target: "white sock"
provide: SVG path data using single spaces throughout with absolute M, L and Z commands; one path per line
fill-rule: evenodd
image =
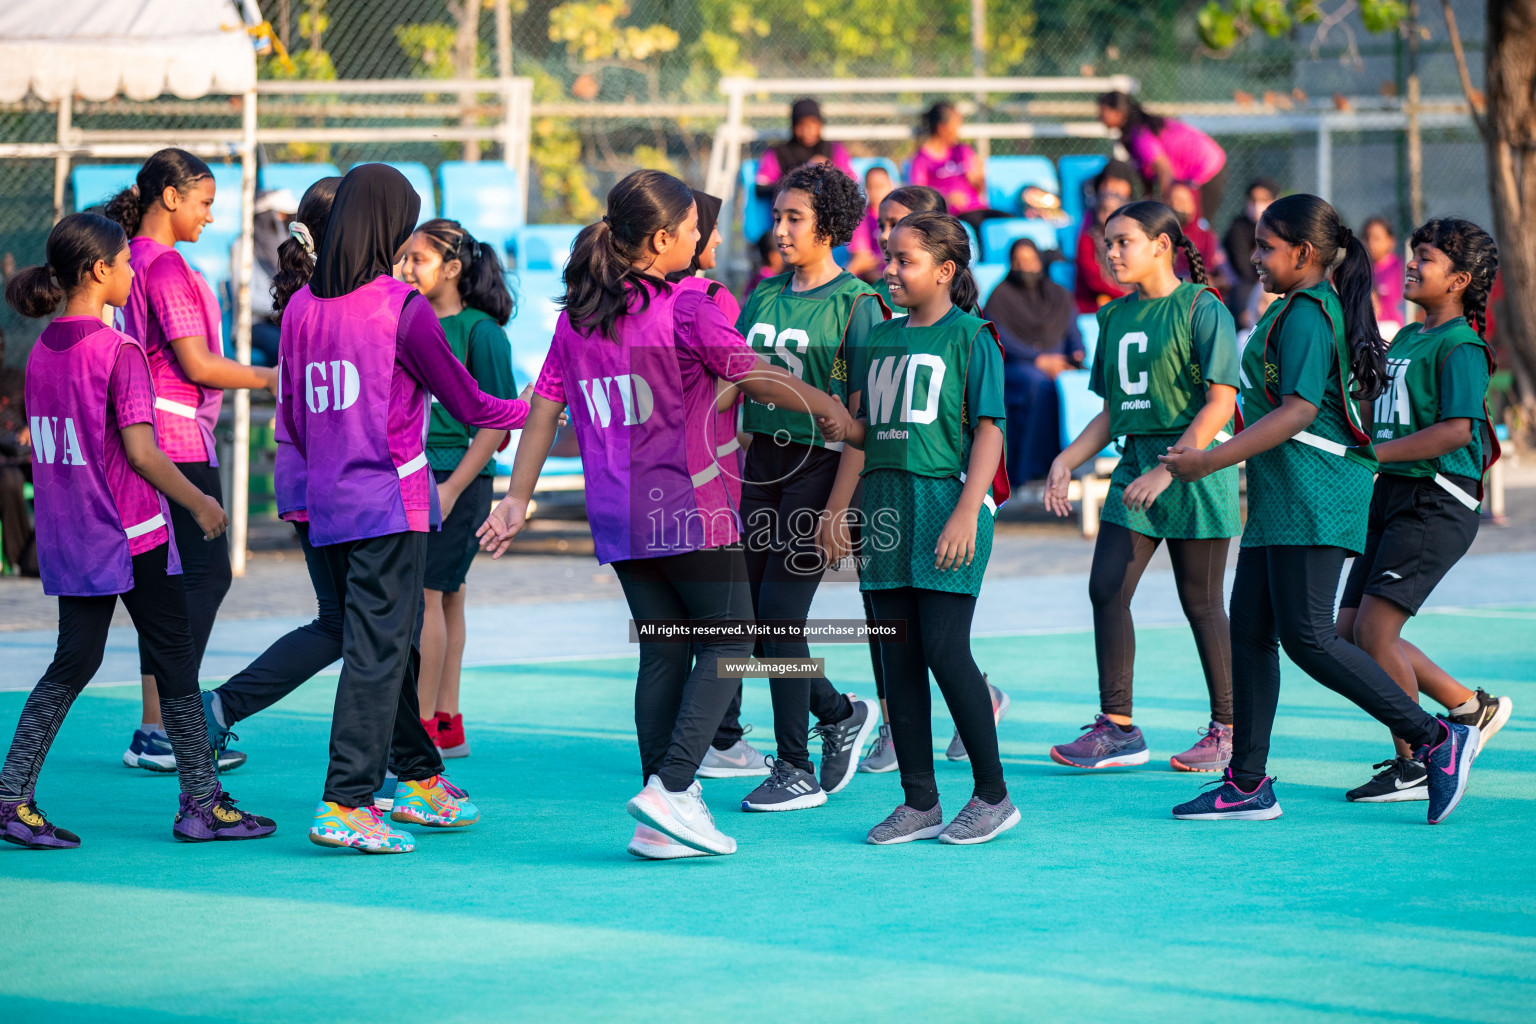
M 1452 716 L 1464 715 L 1472 713 L 1480 707 L 1479 699 L 1475 693 L 1472 697 L 1462 704 L 1454 708 L 1448 709 L 1448 714 Z
M 165 736 L 164 724 L 158 722 L 154 723 L 144 722 L 139 726 L 140 730 L 146 733 L 158 733 Z

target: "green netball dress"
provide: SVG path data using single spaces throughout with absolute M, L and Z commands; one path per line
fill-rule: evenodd
M 1293 438 L 1248 460 L 1248 519 L 1241 541 L 1243 547 L 1292 545 L 1341 547 L 1357 555 L 1363 550 L 1377 461 L 1367 432 L 1362 427 L 1356 401 L 1348 395 L 1351 384 L 1342 306 L 1331 284 L 1324 282 L 1273 302 L 1248 340 L 1241 362 L 1241 396 L 1244 421 L 1252 422 L 1279 407 L 1284 396 L 1293 393 L 1319 408 L 1314 423 Z
M 867 421 L 862 505 L 867 518 L 862 551 L 861 590 L 913 588 L 978 595 L 992 543 L 995 509 L 990 492 L 978 514 L 974 562 L 955 570 L 937 570 L 934 565 L 938 537 L 960 498 L 977 420 L 987 416 L 1005 428 L 1002 354 L 990 322 L 954 308 L 935 325 L 911 328 L 909 319 L 891 320 L 877 326 L 856 356 L 850 390 L 862 391 L 860 416 Z
M 1448 474 L 1481 479 L 1494 444 L 1484 440 L 1488 430 L 1485 400 L 1490 378 L 1491 355 L 1485 342 L 1462 317 L 1430 330 L 1415 322 L 1398 331 L 1388 353 L 1388 369 L 1393 379 L 1391 386 L 1378 398 L 1374 406 L 1373 442 L 1382 442 L 1406 436 L 1448 419 L 1466 417 L 1473 421 L 1472 439 L 1466 446 L 1436 459 L 1381 464 L 1382 474 L 1435 479 Z
M 871 327 L 885 320 L 887 307 L 871 286 L 845 271 L 828 284 L 800 292 L 791 291 L 792 273 L 765 280 L 753 290 L 736 324 L 739 331 L 769 362 L 785 368 L 809 385 L 846 399 L 847 368 L 845 346 L 861 344 Z M 776 438 L 778 442 L 827 447 L 807 409 L 764 404 L 748 399 L 744 403 L 743 430 Z
M 1233 537 L 1240 532 L 1237 467 L 1221 470 L 1195 482 L 1173 481 L 1147 510 L 1129 510 L 1122 501 L 1126 486 L 1159 464 L 1157 458 L 1175 443 L 1205 404 L 1208 384 L 1238 385 L 1239 372 L 1235 326 L 1231 315 L 1212 289 L 1184 282 L 1171 295 L 1147 301 L 1134 292 L 1105 304 L 1097 312 L 1101 338 L 1090 374 L 1090 389 L 1106 399 L 1112 436 L 1120 440 L 1121 460 L 1112 474 L 1103 519 L 1144 535 L 1159 538 L 1200 539 Z

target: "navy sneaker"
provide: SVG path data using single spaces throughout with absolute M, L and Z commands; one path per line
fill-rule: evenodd
M 1091 725 L 1081 727 L 1086 731 L 1072 743 L 1054 746 L 1048 752 L 1053 761 L 1066 766 L 1090 769 L 1141 765 L 1147 763 L 1150 755 L 1142 731 L 1134 725 L 1128 733 L 1101 713 Z
M 741 805 L 742 811 L 753 812 L 789 811 L 817 807 L 826 803 L 827 795 L 814 776 L 787 762 L 780 761 L 770 756 L 766 760 L 771 770 L 770 776 L 743 799 Z
M 1431 824 L 1438 824 L 1451 814 L 1463 796 L 1471 766 L 1480 746 L 1480 735 L 1477 727 L 1451 722 L 1442 717 L 1443 736 L 1437 744 L 1420 748 L 1416 756 L 1428 772 L 1429 804 L 1427 821 Z
M 1245 792 L 1238 787 L 1229 769 L 1223 773 L 1219 787 L 1201 794 L 1193 800 L 1176 806 L 1171 813 L 1175 818 L 1183 820 L 1271 820 L 1281 816 L 1282 810 L 1274 793 L 1271 778 L 1265 777 L 1254 790 Z
M 214 712 L 214 693 L 210 691 L 202 691 L 202 697 L 205 720 L 211 745 L 215 754 L 218 772 L 226 772 L 243 765 L 247 759 L 247 755 L 240 751 L 229 749 L 229 743 L 240 738 L 228 728 L 220 724 Z
M 852 710 L 848 717 L 838 722 L 816 724 L 812 732 L 822 738 L 822 753 L 819 784 L 827 794 L 837 793 L 847 785 L 857 771 L 857 759 L 869 737 L 879 723 L 879 706 L 874 700 L 857 698 L 854 694 L 848 694 Z
M 173 773 L 176 769 L 175 757 L 166 734 L 157 730 L 153 731 L 135 730 L 130 746 L 123 756 L 123 763 L 129 767 L 135 767 L 163 773 Z

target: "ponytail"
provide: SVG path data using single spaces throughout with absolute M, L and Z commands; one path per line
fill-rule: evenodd
M 909 214 L 900 221 L 896 228 L 913 231 L 922 238 L 921 246 L 933 259 L 936 265 L 952 261 L 957 268 L 949 286 L 949 293 L 952 304 L 968 313 L 978 310 L 980 296 L 979 289 L 969 269 L 971 254 L 969 238 L 959 220 L 947 214 L 927 212 Z
M 90 213 L 76 213 L 63 218 L 50 230 L 45 249 L 46 264 L 24 269 L 12 277 L 5 289 L 5 300 L 21 315 L 28 318 L 43 318 L 55 312 L 91 272 L 99 260 L 114 265 L 129 241 L 120 225 L 102 216 Z
M 102 214 L 121 225 L 128 236 L 133 237 L 138 231 L 144 214 L 153 204 L 161 199 L 166 188 L 173 188 L 179 192 L 185 192 L 202 179 L 212 177 L 212 172 L 204 161 L 185 150 L 169 148 L 158 151 L 145 161 L 137 173 L 135 183 L 109 199 L 102 208 Z
M 1190 273 L 1190 280 L 1197 285 L 1207 285 L 1209 280 L 1204 264 L 1202 255 L 1191 239 L 1186 235 L 1181 235 L 1175 244 L 1185 256 Z
M 685 183 L 665 172 L 645 168 L 631 173 L 614 186 L 607 196 L 607 212 L 600 221 L 583 229 L 577 236 L 563 274 L 565 291 L 558 303 L 577 332 L 586 336 L 595 331 L 611 339 L 619 317 L 648 309 L 652 288 L 669 289 L 667 282 L 648 276 L 639 264 L 650 254 L 649 241 L 658 230 L 677 231 L 694 203 L 693 193 Z
M 1462 297 L 1464 315 L 1480 336 L 1486 339 L 1487 304 L 1499 268 L 1499 252 L 1494 240 L 1484 229 L 1464 219 L 1447 218 L 1431 220 L 1416 230 L 1411 237 L 1411 247 L 1427 244 L 1445 254 L 1454 271 L 1468 273 L 1471 279 Z
M 308 283 L 314 271 L 317 252 L 326 235 L 330 215 L 336 192 L 342 179 L 336 176 L 327 176 L 316 181 L 305 191 L 289 229 L 289 237 L 278 246 L 279 267 L 272 280 L 273 317 L 279 320 L 293 294 Z
M 514 315 L 515 303 L 505 280 L 500 261 L 494 248 L 488 243 L 475 241 L 466 234 L 470 259 L 463 266 L 459 280 L 458 288 L 461 299 L 466 306 L 487 313 L 499 326 L 505 326 Z
M 1364 244 L 1348 229 L 1332 206 L 1319 197 L 1307 194 L 1295 194 L 1275 200 L 1265 211 L 1260 221 L 1291 246 L 1310 245 L 1317 263 L 1328 271 L 1343 308 L 1344 330 L 1350 353 L 1350 373 L 1355 385 L 1350 395 L 1360 401 L 1371 401 L 1380 395 L 1389 381 L 1386 365 L 1386 344 L 1381 336 L 1372 303 L 1374 287 L 1373 263 Z

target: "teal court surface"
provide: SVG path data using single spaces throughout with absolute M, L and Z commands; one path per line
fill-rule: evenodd
M 266 841 L 186 847 L 171 840 L 175 779 L 125 768 L 117 760 L 138 710 L 138 686 L 90 687 L 75 706 L 42 776 L 38 799 L 54 819 L 85 839 L 79 851 L 41 853 L 0 846 L 0 902 L 6 909 L 0 1018 L 16 1021 L 446 1021 L 1140 1020 L 1516 1022 L 1536 1020 L 1536 684 L 1536 606 L 1439 610 L 1416 619 L 1407 634 L 1468 684 L 1514 697 L 1516 715 L 1479 759 L 1462 807 L 1441 827 L 1425 825 L 1425 804 L 1348 805 L 1341 796 L 1390 751 L 1382 729 L 1288 665 L 1272 765 L 1285 815 L 1271 823 L 1175 822 L 1168 811 L 1208 779 L 1170 771 L 1166 762 L 1204 723 L 1204 690 L 1188 629 L 1144 628 L 1138 646 L 1138 719 L 1153 746 L 1153 763 L 1141 770 L 1075 774 L 1048 761 L 1048 746 L 1072 738 L 1093 712 L 1092 635 L 1085 631 L 976 639 L 977 661 L 1014 699 L 1000 732 L 1008 783 L 1025 821 L 992 845 L 868 847 L 863 834 L 901 799 L 896 775 L 862 775 L 819 810 L 750 816 L 734 809 L 752 780 L 706 781 L 706 799 L 741 849 L 735 857 L 639 863 L 623 851 L 634 824 L 622 806 L 640 784 L 632 730 L 632 655 L 468 669 L 463 690 L 474 754 L 449 769 L 484 809 L 483 823 L 463 833 L 418 832 L 417 853 L 375 858 L 311 846 L 304 836 L 323 779 L 333 675 L 320 677 L 278 707 L 238 727 L 250 763 L 224 779 L 244 807 L 278 819 L 279 833 Z M 871 690 L 865 649 L 828 645 L 829 674 L 850 689 Z M 969 795 L 969 770 L 937 756 L 944 808 L 952 815 Z M 751 681 L 743 716 L 771 738 L 766 685 Z M 25 694 L 0 692 L 0 721 L 8 737 Z M 935 690 L 935 750 L 942 751 L 951 726 Z

